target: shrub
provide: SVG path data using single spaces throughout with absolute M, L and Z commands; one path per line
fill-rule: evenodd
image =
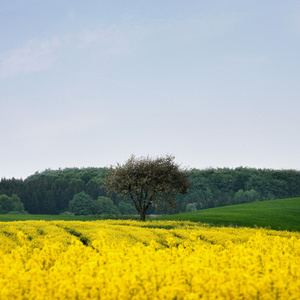
M 186 208 L 186 212 L 190 212 L 198 210 L 197 209 L 197 203 L 191 203 L 187 204 Z
M 113 202 L 110 198 L 102 196 L 99 196 L 97 200 L 95 202 L 95 213 L 98 214 L 120 214 L 120 212 L 117 206 L 115 206 Z
M 0 196 L 0 213 L 2 214 L 6 214 L 12 211 L 23 213 L 24 211 L 24 206 L 19 197 L 16 195 L 15 194 L 11 197 L 8 196 L 4 194 L 3 194 L 1 195 Z
M 75 214 L 74 213 L 69 211 L 64 211 L 66 212 L 62 212 L 58 215 L 69 216 L 74 216 Z
M 133 205 L 130 204 L 123 201 L 120 201 L 119 205 L 118 203 L 119 212 L 120 210 L 121 214 L 128 215 L 132 214 L 136 214 L 137 212 Z
M 93 199 L 87 194 L 83 192 L 79 192 L 81 193 L 76 194 L 70 202 L 69 205 L 69 211 L 74 214 L 77 215 L 90 215 L 95 213 L 95 203 Z

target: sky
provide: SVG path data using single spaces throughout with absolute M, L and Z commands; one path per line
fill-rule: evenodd
M 184 167 L 201 169 L 246 167 L 278 169 L 300 169 L 300 1 L 254 0 L 250 1 L 230 0 L 125 0 L 62 0 L 0 0 L 0 173 L 0 178 L 23 178 L 46 169 L 97 167 L 105 167 L 125 162 L 132 154 L 138 157 L 147 156 L 173 155 L 177 163 Z

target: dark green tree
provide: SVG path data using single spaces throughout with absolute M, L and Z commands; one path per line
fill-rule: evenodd
M 79 192 L 81 193 L 76 194 L 70 202 L 69 205 L 69 211 L 75 214 L 76 215 L 87 215 L 94 214 L 95 212 L 95 203 L 93 199 L 87 194 L 83 192 Z
M 120 212 L 117 206 L 115 206 L 113 202 L 109 197 L 99 196 L 97 200 L 95 200 L 95 214 L 120 214 Z
M 132 204 L 128 203 L 127 203 L 124 201 L 120 201 L 118 205 L 119 211 L 122 212 L 120 213 L 124 215 L 128 215 L 135 214 L 136 213 L 136 209 L 135 208 Z
M 179 165 L 174 162 L 174 157 L 168 155 L 155 158 L 146 157 L 136 158 L 132 155 L 125 164 L 112 167 L 111 166 L 109 174 L 105 177 L 104 184 L 109 194 L 116 193 L 121 197 L 126 199 L 130 197 L 137 211 L 140 215 L 140 220 L 145 221 L 146 212 L 150 206 L 154 206 L 157 209 L 170 207 L 174 207 L 176 202 L 176 194 L 179 193 L 183 194 L 187 193 L 189 187 L 188 172 L 185 170 L 180 169 Z
M 2 195 L 0 195 L 0 213 L 2 214 L 6 214 L 13 211 L 16 212 L 24 212 L 24 208 L 23 203 L 22 203 L 17 195 L 13 195 L 12 197 L 10 197 L 4 194 Z
M 284 198 L 296 197 L 300 197 L 300 171 L 294 170 L 283 170 L 259 169 L 239 167 L 234 169 L 224 168 L 215 169 L 211 168 L 202 170 L 192 169 L 188 171 L 191 186 L 187 194 L 180 194 L 176 195 L 176 207 L 175 211 L 184 212 L 188 204 L 192 203 L 196 203 L 197 209 L 203 209 L 245 202 L 259 201 Z M 100 188 L 103 184 L 105 175 L 110 171 L 106 168 L 90 168 L 70 168 L 55 170 L 48 169 L 42 172 L 37 172 L 24 180 L 15 178 L 9 179 L 4 178 L 0 179 L 0 195 L 4 194 L 11 198 L 14 194 L 18 196 L 24 205 L 25 210 L 32 214 L 57 214 L 67 210 L 70 200 L 78 193 L 82 191 L 89 195 L 95 200 L 100 196 L 108 196 L 104 187 Z M 118 199 L 116 194 L 111 194 L 110 197 L 113 201 L 115 205 L 118 205 Z M 153 204 L 147 211 L 147 213 L 157 213 Z M 132 202 L 130 198 L 124 199 L 125 203 Z M 237 192 L 243 189 L 243 195 Z M 170 209 L 165 211 L 170 213 L 174 210 Z
M 24 212 L 24 206 L 20 199 L 17 195 L 13 194 L 11 198 L 12 200 L 12 202 L 14 206 L 14 210 L 22 213 Z
M 188 212 L 196 211 L 197 209 L 197 203 L 189 203 L 186 207 L 185 211 Z
M 1 213 L 6 214 L 11 211 L 14 211 L 15 209 L 12 199 L 12 198 L 6 195 L 0 195 L 0 201 Z

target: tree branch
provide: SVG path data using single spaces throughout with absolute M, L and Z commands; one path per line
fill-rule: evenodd
M 145 206 L 146 210 L 149 208 L 153 201 L 153 196 L 152 194 L 148 202 Z
M 141 210 L 137 204 L 132 194 L 131 185 L 128 186 L 128 187 L 130 198 L 131 198 L 134 205 L 137 211 L 140 212 Z

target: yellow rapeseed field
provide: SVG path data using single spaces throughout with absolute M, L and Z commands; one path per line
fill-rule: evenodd
M 90 222 L 68 221 L 25 221 L 23 222 L 0 222 L 0 299 L 218 299 L 300 299 L 300 233 L 259 229 L 213 227 L 187 222 L 161 221 L 144 222 L 132 221 L 96 221 Z

